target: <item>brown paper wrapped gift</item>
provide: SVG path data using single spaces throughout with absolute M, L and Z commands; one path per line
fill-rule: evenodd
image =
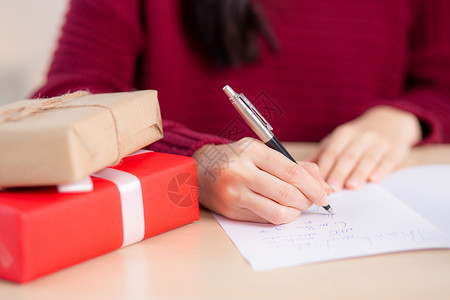
M 55 98 L 19 101 L 0 107 L 0 187 L 53 185 L 76 181 L 110 165 L 116 164 L 125 156 L 163 137 L 160 113 L 156 90 L 143 91 L 103 94 L 90 94 L 81 91 Z

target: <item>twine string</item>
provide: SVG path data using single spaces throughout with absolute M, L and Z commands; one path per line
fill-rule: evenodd
M 29 104 L 25 104 L 22 106 L 0 111 L 0 125 L 11 122 L 18 122 L 35 114 L 45 111 L 57 109 L 92 107 L 106 109 L 111 114 L 113 122 L 115 133 L 117 148 L 117 153 L 116 160 L 111 165 L 113 166 L 118 164 L 121 159 L 121 147 L 118 128 L 117 120 L 112 109 L 106 105 L 96 104 L 67 104 L 72 101 L 90 95 L 90 93 L 86 91 L 78 91 L 73 93 L 63 95 L 51 98 L 32 100 Z

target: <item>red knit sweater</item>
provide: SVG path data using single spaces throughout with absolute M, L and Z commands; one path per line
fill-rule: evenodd
M 94 93 L 125 91 L 136 89 L 158 89 L 165 133 L 164 139 L 152 146 L 155 150 L 189 155 L 203 143 L 221 143 L 220 136 L 232 139 L 252 134 L 238 117 L 237 113 L 221 90 L 226 83 L 238 92 L 243 92 L 263 113 L 274 128 L 274 132 L 281 141 L 318 141 L 328 134 L 338 125 L 353 119 L 369 107 L 382 104 L 387 104 L 415 113 L 430 130 L 425 142 L 450 142 L 450 17 L 450 0 L 380 0 L 376 1 L 346 0 L 298 0 L 260 1 L 265 13 L 281 45 L 279 53 L 273 55 L 261 41 L 262 56 L 259 62 L 237 69 L 218 70 L 208 65 L 192 50 L 183 34 L 177 11 L 179 2 L 175 0 L 73 0 L 45 86 L 36 92 L 36 97 L 48 97 L 80 89 L 87 89 Z

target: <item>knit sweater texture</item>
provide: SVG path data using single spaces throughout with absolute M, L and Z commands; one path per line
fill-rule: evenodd
M 225 139 L 233 140 L 252 135 L 222 91 L 223 86 L 229 84 L 235 91 L 244 93 L 254 103 L 274 129 L 274 134 L 282 141 L 318 142 L 337 126 L 353 119 L 372 106 L 389 105 L 411 112 L 417 116 L 427 130 L 423 142 L 450 142 L 450 17 L 450 1 L 446 0 L 340 0 L 258 0 L 280 44 L 279 53 L 272 53 L 264 41 L 260 39 L 261 57 L 256 63 L 227 69 L 218 69 L 208 64 L 191 46 L 184 34 L 179 15 L 179 0 L 72 0 L 48 76 L 46 84 L 35 93 L 34 97 L 50 97 L 77 90 L 87 90 L 93 93 L 154 89 L 158 91 L 165 137 L 150 147 L 154 150 L 190 156 L 197 148 L 207 143 L 223 143 Z

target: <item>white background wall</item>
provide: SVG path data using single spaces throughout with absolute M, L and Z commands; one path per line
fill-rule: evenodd
M 43 84 L 60 32 L 61 27 L 69 0 L 0 0 L 0 105 L 8 102 L 27 98 L 39 86 Z

